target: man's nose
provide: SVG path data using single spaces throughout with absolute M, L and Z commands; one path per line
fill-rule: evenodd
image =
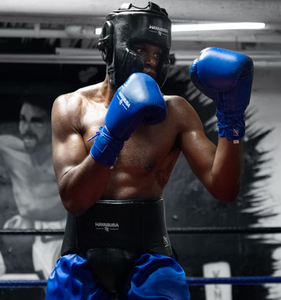
M 151 67 L 156 67 L 158 63 L 158 61 L 156 57 L 152 54 L 148 54 L 145 61 L 146 63 L 147 64 L 153 66 Z
M 22 125 L 22 130 L 24 133 L 28 133 L 32 132 L 32 128 L 30 127 L 32 127 L 30 122 L 24 122 Z

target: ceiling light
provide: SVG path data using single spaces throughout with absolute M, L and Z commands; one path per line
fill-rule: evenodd
M 234 23 L 217 23 L 185 24 L 172 24 L 172 32 L 196 31 L 218 30 L 225 30 L 246 29 L 261 29 L 265 28 L 265 23 L 257 22 L 236 22 Z M 102 28 L 97 28 L 96 27 L 95 32 L 96 35 L 100 35 Z
M 237 22 L 233 23 L 214 23 L 206 24 L 208 23 L 202 24 L 172 24 L 172 32 L 191 31 L 196 31 L 217 30 L 223 30 L 244 29 L 262 29 L 265 27 L 265 23 L 251 22 Z
M 100 35 L 101 34 L 102 28 L 96 28 L 95 30 L 95 34 L 98 35 Z

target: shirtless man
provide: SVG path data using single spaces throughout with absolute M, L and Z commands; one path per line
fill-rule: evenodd
M 64 227 L 66 214 L 61 202 L 58 191 L 57 184 L 53 168 L 51 137 L 51 104 L 38 96 L 27 95 L 22 98 L 22 106 L 20 112 L 19 131 L 20 137 L 9 135 L 0 135 L 0 155 L 1 165 L 12 183 L 12 188 L 14 197 L 18 210 L 18 214 L 5 222 L 4 229 L 63 229 Z M 53 237 L 37 236 L 32 248 L 33 262 L 35 271 L 47 278 L 53 268 L 54 263 L 60 254 L 62 239 Z M 27 236 L 5 236 L 4 239 L 7 247 L 12 249 L 14 247 L 20 248 L 27 240 Z
M 102 31 L 98 46 L 107 65 L 107 76 L 103 82 L 60 97 L 55 102 L 52 114 L 54 166 L 62 201 L 68 213 L 68 217 L 62 253 L 49 279 L 45 299 L 109 299 L 113 296 L 122 299 L 190 299 L 184 272 L 174 258 L 166 228 L 162 194 L 179 156 L 182 151 L 192 170 L 212 195 L 220 201 L 234 201 L 239 193 L 241 175 L 242 155 L 241 140 L 245 133 L 244 112 L 249 103 L 253 71 L 252 60 L 243 54 L 223 49 L 211 48 L 204 50 L 190 68 L 191 77 L 195 85 L 216 102 L 219 128 L 219 141 L 217 147 L 206 138 L 202 124 L 197 114 L 185 99 L 178 96 L 163 96 L 159 89 L 165 81 L 169 65 L 169 54 L 171 39 L 171 23 L 165 10 L 150 2 L 146 8 L 141 9 L 128 4 L 108 15 Z

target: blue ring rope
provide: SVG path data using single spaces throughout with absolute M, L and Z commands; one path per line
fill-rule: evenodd
M 219 277 L 213 278 L 194 277 L 192 278 L 190 277 L 186 277 L 187 283 L 191 286 L 201 285 L 212 284 L 221 284 L 242 285 L 253 285 L 257 284 L 274 283 L 281 283 L 281 277 L 260 276 L 254 276 L 252 277 L 226 277 L 217 278 Z
M 186 277 L 186 280 L 189 286 L 194 286 L 212 284 L 220 284 L 243 285 L 250 285 L 270 283 L 281 283 L 281 277 L 259 276 L 254 277 L 229 277 L 225 278 L 225 277 L 218 278 L 218 277 L 214 278 L 192 277 Z M 46 287 L 47 283 L 47 280 L 0 280 L 0 288 L 29 288 Z

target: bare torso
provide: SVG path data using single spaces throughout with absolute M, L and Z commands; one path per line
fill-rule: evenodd
M 178 139 L 181 123 L 189 123 L 180 119 L 179 108 L 175 108 L 178 102 L 192 110 L 191 106 L 182 98 L 173 96 L 165 97 L 168 113 L 166 120 L 160 124 L 150 126 L 142 124 L 138 127 L 125 144 L 112 171 L 106 188 L 102 194 L 101 199 L 149 199 L 161 196 L 164 188 L 168 181 L 181 151 Z M 104 121 L 108 106 L 100 90 L 101 84 L 95 85 L 83 88 L 71 94 L 64 95 L 60 100 L 59 107 L 66 111 L 62 114 L 67 116 L 72 115 L 69 119 L 73 128 L 82 138 L 85 148 L 85 156 L 89 154 L 92 145 L 95 140 L 86 141 L 97 132 L 100 126 L 104 126 Z
M 180 153 L 180 149 L 176 144 L 175 138 L 177 134 L 175 125 L 169 114 L 167 120 L 161 124 L 150 126 L 141 124 L 125 144 L 111 173 L 110 180 L 102 198 L 107 199 L 142 199 L 158 197 L 162 195 L 163 189 L 168 181 Z M 87 143 L 87 139 L 93 135 L 98 130 L 98 126 L 103 126 L 105 116 L 107 111 L 103 103 L 99 103 L 99 96 L 90 99 L 88 95 L 92 95 L 98 93 L 98 88 L 94 86 L 91 90 L 86 89 L 81 91 L 83 107 L 85 105 L 84 113 L 81 117 L 82 135 L 88 153 L 89 152 L 93 141 Z M 169 101 L 167 101 L 168 110 L 169 112 Z
M 226 201 L 232 201 L 239 191 L 241 167 L 241 147 L 224 138 L 219 139 L 218 148 L 206 137 L 201 120 L 193 108 L 184 98 L 177 96 L 164 96 L 167 108 L 167 117 L 162 123 L 151 126 L 140 124 L 125 143 L 114 166 L 110 168 L 101 164 L 90 156 L 90 150 L 94 140 L 86 141 L 97 133 L 100 126 L 104 126 L 105 118 L 114 93 L 109 87 L 108 76 L 104 82 L 80 89 L 72 93 L 61 96 L 55 101 L 52 112 L 54 170 L 57 178 L 61 199 L 67 211 L 75 215 L 81 215 L 100 199 L 148 199 L 160 197 L 171 175 L 180 153 L 184 155 L 192 171 L 214 197 Z M 233 171 L 234 176 L 229 176 L 229 170 Z

